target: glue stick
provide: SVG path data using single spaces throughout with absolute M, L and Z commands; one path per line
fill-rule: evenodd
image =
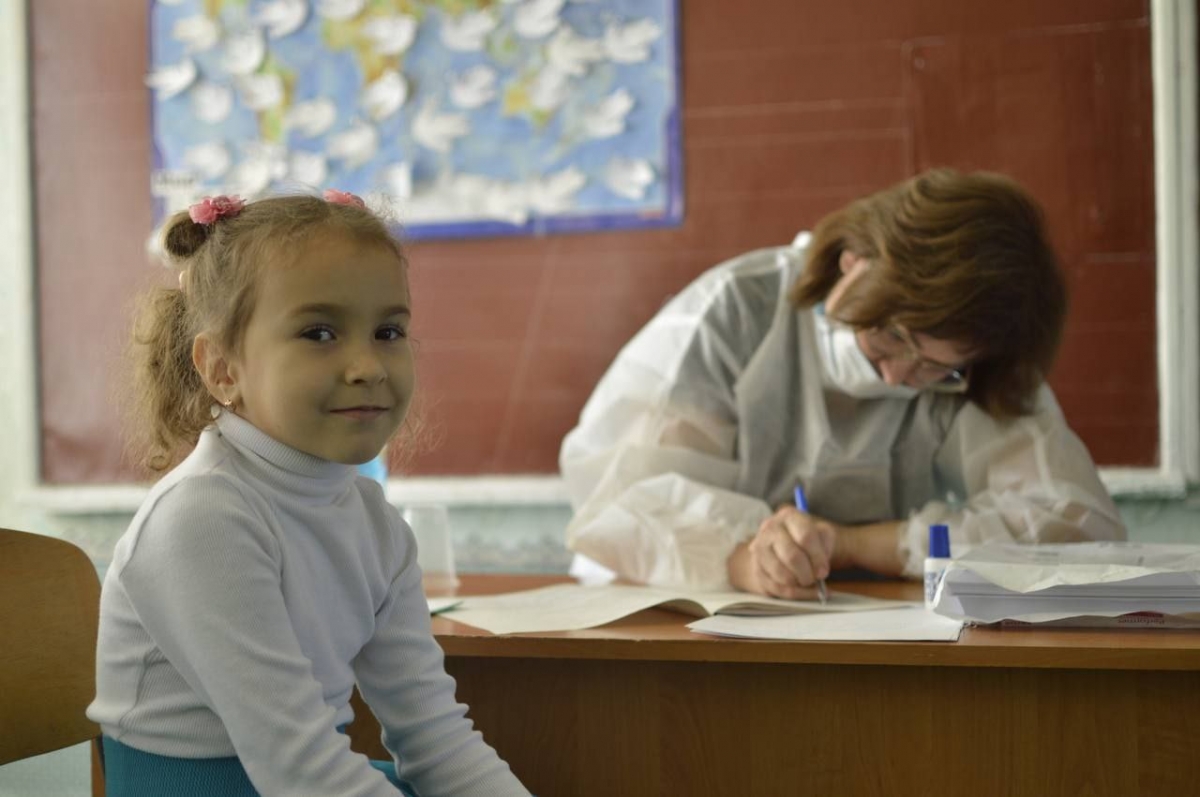
M 948 527 L 942 524 L 934 524 L 929 527 L 929 542 L 928 555 L 924 561 L 924 595 L 926 608 L 932 608 L 938 589 L 947 567 L 951 561 Z

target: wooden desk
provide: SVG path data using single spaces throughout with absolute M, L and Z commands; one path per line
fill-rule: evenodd
M 584 631 L 498 637 L 439 616 L 433 629 L 447 656 L 446 669 L 458 680 L 458 695 L 485 736 L 537 797 L 654 797 L 811 795 L 825 797 L 932 795 L 982 797 L 1199 795 L 1200 786 L 1200 632 L 966 629 L 959 643 L 822 643 L 724 639 L 693 634 L 684 627 L 689 618 L 663 610 L 648 610 L 608 626 Z M 525 589 L 565 580 L 558 577 L 466 576 L 460 594 L 483 594 Z M 356 749 L 384 758 L 375 723 L 359 702 L 351 733 Z M 920 586 L 906 583 L 862 583 L 835 587 L 888 598 L 920 599 Z

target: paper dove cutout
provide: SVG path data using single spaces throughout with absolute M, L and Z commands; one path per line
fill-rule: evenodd
M 250 74 L 239 78 L 236 85 L 243 105 L 253 111 L 262 111 L 277 107 L 283 103 L 284 97 L 284 85 L 280 75 L 272 73 Z
M 261 65 L 266 55 L 266 41 L 260 29 L 251 28 L 226 35 L 222 65 L 231 75 L 242 76 L 253 74 Z
M 650 55 L 650 45 L 661 36 L 662 31 L 654 21 L 646 19 L 624 25 L 609 25 L 606 29 L 604 39 L 605 51 L 610 59 L 619 63 L 633 63 L 648 60 Z
M 379 121 L 393 115 L 406 101 L 408 94 L 408 84 L 404 77 L 398 72 L 394 70 L 385 70 L 379 77 L 367 85 L 362 94 L 362 102 L 370 118 L 374 121 Z
M 449 90 L 451 101 L 455 106 L 465 109 L 472 109 L 482 106 L 496 97 L 497 74 L 495 70 L 485 65 L 478 65 L 462 74 L 452 78 Z
M 285 37 L 300 29 L 307 20 L 309 12 L 308 3 L 304 0 L 274 0 L 259 5 L 259 10 L 256 16 L 256 21 L 261 25 L 265 26 L 269 38 L 276 39 Z
M 383 170 L 381 175 L 389 196 L 400 199 L 408 199 L 413 195 L 412 166 L 408 161 L 390 165 Z
M 232 164 L 231 154 L 225 146 L 219 143 L 211 142 L 188 148 L 184 153 L 183 160 L 185 167 L 199 176 L 202 180 L 215 180 L 228 172 Z
M 151 72 L 145 79 L 146 85 L 155 90 L 156 96 L 159 100 L 167 100 L 177 95 L 188 88 L 195 80 L 197 76 L 197 69 L 194 61 L 190 58 L 185 58 L 178 63 L 161 67 Z
M 441 41 L 451 50 L 469 52 L 482 50 L 487 37 L 497 26 L 498 22 L 493 13 L 487 10 L 464 13 L 461 17 L 444 19 L 441 30 Z
M 519 36 L 529 39 L 536 39 L 544 37 L 553 32 L 560 24 L 560 12 L 564 4 L 564 0 L 528 0 L 516 8 L 513 23 L 516 32 Z
M 329 130 L 336 121 L 337 109 L 335 105 L 331 100 L 324 98 L 319 98 L 312 100 L 293 104 L 285 113 L 284 122 L 286 127 L 297 130 L 303 137 L 315 137 L 323 134 Z
M 328 175 L 328 166 L 326 158 L 319 153 L 296 150 L 291 153 L 289 159 L 288 175 L 290 179 L 303 184 L 314 187 L 322 186 L 326 183 Z
M 631 159 L 617 156 L 611 159 L 606 167 L 604 180 L 605 184 L 613 193 L 631 200 L 640 200 L 644 198 L 647 188 L 655 182 L 655 173 L 653 167 L 644 159 Z
M 234 93 L 230 87 L 206 81 L 199 81 L 192 89 L 189 94 L 189 98 L 193 115 L 200 121 L 209 124 L 217 124 L 227 119 L 233 109 Z
M 355 18 L 362 12 L 366 4 L 366 0 L 318 0 L 317 7 L 318 14 L 324 18 L 336 21 L 343 21 Z
M 375 51 L 381 55 L 396 55 L 407 51 L 414 41 L 418 25 L 417 20 L 410 15 L 391 15 L 380 17 L 374 17 L 362 25 L 361 31 L 373 44 Z
M 328 156 L 342 161 L 347 169 L 354 169 L 371 160 L 379 149 L 379 135 L 374 126 L 360 121 L 355 123 L 347 130 L 329 136 L 327 150 Z
M 563 170 L 546 176 L 535 185 L 529 202 L 535 209 L 544 214 L 560 213 L 572 205 L 574 196 L 587 182 L 586 175 L 574 165 Z
M 625 119 L 636 103 L 633 97 L 626 89 L 621 88 L 611 94 L 583 115 L 584 134 L 590 139 L 601 139 L 616 136 L 625 131 Z
M 569 95 L 569 76 L 550 65 L 538 73 L 535 77 L 529 89 L 529 101 L 536 110 L 547 112 L 554 111 L 564 103 Z
M 448 153 L 456 139 L 466 135 L 471 129 L 466 115 L 438 113 L 436 102 L 422 107 L 413 123 L 412 132 L 414 139 L 423 146 L 441 153 Z
M 184 44 L 186 53 L 198 53 L 211 49 L 220 40 L 221 30 L 219 24 L 213 19 L 203 15 L 198 15 L 178 20 L 172 28 L 172 37 Z
M 580 37 L 570 26 L 562 26 L 547 45 L 547 60 L 552 67 L 564 74 L 578 77 L 584 75 L 591 64 L 601 60 L 605 57 L 604 43 L 599 40 Z

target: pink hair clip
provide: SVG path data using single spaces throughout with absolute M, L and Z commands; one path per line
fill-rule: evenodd
M 212 224 L 223 218 L 229 218 L 238 216 L 246 204 L 240 197 L 221 195 L 213 197 L 205 197 L 199 202 L 189 207 L 189 215 L 194 223 L 205 225 Z
M 329 203 L 353 206 L 365 209 L 366 207 L 365 202 L 358 196 L 352 193 L 333 189 L 325 189 L 323 193 L 323 199 Z

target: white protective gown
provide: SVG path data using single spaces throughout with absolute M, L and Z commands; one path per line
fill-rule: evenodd
M 751 252 L 712 268 L 677 295 L 622 349 L 583 409 L 579 423 L 563 441 L 559 463 L 576 513 L 567 530 L 568 545 L 586 565 L 599 565 L 631 580 L 655 585 L 698 588 L 729 588 L 725 562 L 737 543 L 750 539 L 774 508 L 791 501 L 794 486 L 803 484 L 811 513 L 842 525 L 904 519 L 900 548 L 906 576 L 921 574 L 930 523 L 948 523 L 955 554 L 984 541 L 1058 542 L 1125 538 L 1125 529 L 1084 445 L 1067 425 L 1049 387 L 1040 388 L 1034 414 L 1004 424 L 960 396 L 923 392 L 911 397 L 854 398 L 830 385 L 818 337 L 826 329 L 818 311 L 793 309 L 786 294 L 803 267 L 805 234 L 794 246 Z

